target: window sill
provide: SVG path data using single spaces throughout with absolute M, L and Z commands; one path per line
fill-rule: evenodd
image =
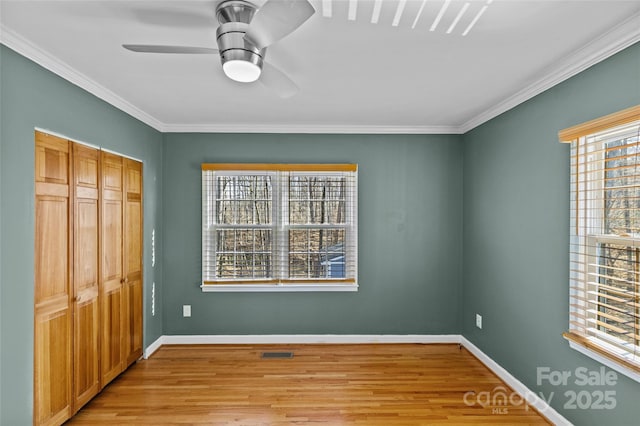
M 326 284 L 321 284 L 229 284 L 201 285 L 202 292 L 358 292 L 358 284 Z
M 588 347 L 565 336 L 571 348 L 585 355 L 619 373 L 624 375 L 637 382 L 640 383 L 640 373 L 617 362 L 616 362 L 609 358 L 602 355 L 596 351 Z

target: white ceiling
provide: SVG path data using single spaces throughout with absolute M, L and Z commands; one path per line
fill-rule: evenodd
M 266 59 L 286 72 L 302 89 L 293 98 L 281 99 L 263 85 L 237 83 L 225 78 L 216 55 L 169 55 L 137 54 L 122 49 L 122 43 L 215 46 L 216 0 L 198 1 L 56 1 L 0 0 L 1 42 L 161 131 L 317 132 L 410 133 L 463 133 L 595 63 L 640 40 L 640 0 L 494 0 L 451 0 L 436 29 L 430 31 L 446 0 L 428 0 L 416 22 L 423 0 L 383 0 L 378 22 L 372 23 L 376 0 L 311 0 L 317 14 L 292 34 L 270 47 Z M 466 2 L 469 6 L 452 33 L 446 32 Z M 461 35 L 484 5 L 487 9 L 466 36 Z M 397 26 L 391 25 L 401 9 Z

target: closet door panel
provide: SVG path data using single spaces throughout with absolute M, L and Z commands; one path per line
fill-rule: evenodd
M 110 381 L 124 370 L 124 340 L 125 324 L 123 313 L 124 294 L 123 289 L 124 284 L 123 257 L 123 242 L 122 238 L 123 230 L 123 163 L 121 157 L 108 153 L 102 152 L 101 157 L 102 189 L 101 235 L 101 306 L 101 370 L 103 387 Z
M 99 173 L 99 150 L 73 144 L 74 176 L 74 217 L 74 318 L 74 413 L 100 391 L 100 333 L 99 322 L 100 312 L 98 279 L 99 281 Z
M 71 416 L 71 369 L 70 320 L 69 311 L 64 302 L 59 302 L 40 310 L 35 319 L 35 363 L 34 368 L 35 386 L 34 423 L 41 425 L 60 425 Z
M 66 197 L 43 195 L 42 192 L 36 195 L 36 244 L 35 295 L 37 303 L 41 305 L 55 298 L 68 295 L 68 285 L 69 281 L 68 266 L 68 198 Z
M 72 351 L 70 289 L 70 249 L 69 232 L 71 220 L 69 209 L 69 145 L 66 140 L 36 132 L 35 159 L 35 179 L 36 183 L 35 206 L 35 256 L 34 275 L 35 279 L 34 312 L 34 424 L 55 425 L 60 424 L 71 415 L 72 403 L 71 391 L 72 387 Z
M 125 357 L 127 366 L 134 362 L 142 356 L 142 241 L 142 231 L 143 227 L 142 212 L 142 163 L 124 158 L 125 172 L 125 192 L 126 196 L 125 211 L 124 254 L 125 276 L 125 315 L 127 323 L 127 330 L 125 334 Z

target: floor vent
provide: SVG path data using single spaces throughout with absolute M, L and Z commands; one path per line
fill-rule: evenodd
M 266 359 L 282 359 L 293 358 L 293 352 L 264 352 L 261 354 L 261 358 Z

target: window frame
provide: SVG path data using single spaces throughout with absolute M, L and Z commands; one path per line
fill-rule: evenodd
M 604 303 L 601 298 L 610 299 L 610 290 L 600 288 L 602 275 L 603 245 L 623 246 L 636 251 L 635 268 L 627 270 L 636 276 L 635 283 L 637 289 L 639 272 L 637 251 L 640 247 L 640 235 L 621 235 L 606 233 L 605 198 L 606 159 L 604 153 L 609 139 L 589 141 L 588 137 L 625 125 L 640 121 L 640 105 L 563 130 L 559 132 L 559 141 L 572 143 L 571 162 L 572 181 L 570 191 L 571 201 L 570 277 L 569 330 L 563 334 L 572 348 L 633 379 L 640 382 L 640 341 L 632 335 L 632 342 L 626 342 L 611 331 L 614 326 L 605 327 L 597 324 L 605 322 L 596 303 Z M 630 317 L 638 316 L 639 306 L 634 314 L 634 309 L 619 312 L 631 312 Z M 640 318 L 636 318 L 630 327 L 638 327 Z M 623 302 L 634 307 L 633 300 Z
M 203 292 L 350 292 L 358 290 L 357 272 L 358 268 L 357 251 L 357 207 L 358 199 L 357 164 L 269 164 L 237 163 L 202 164 L 202 275 L 201 288 Z M 215 191 L 217 176 L 249 176 L 247 175 L 271 176 L 272 201 L 271 208 L 272 221 L 270 225 L 265 225 L 272 229 L 272 237 L 273 269 L 271 277 L 263 279 L 223 278 L 212 279 L 205 270 L 207 266 L 205 251 L 209 250 L 209 256 L 216 257 L 215 234 L 219 228 L 243 228 L 251 229 L 254 225 L 234 224 L 217 224 L 216 197 Z M 350 260 L 348 269 L 345 264 L 345 278 L 291 278 L 289 268 L 289 231 L 293 229 L 321 229 L 343 229 L 345 233 L 344 252 Z M 345 223 L 291 224 L 289 220 L 289 178 L 296 175 L 329 177 L 338 176 L 346 178 L 348 187 L 345 196 Z M 212 179 L 213 193 L 207 189 L 207 179 Z M 206 238 L 213 239 L 213 246 L 207 244 Z M 213 177 L 206 177 L 209 172 L 213 172 Z M 208 232 L 210 237 L 204 237 Z

